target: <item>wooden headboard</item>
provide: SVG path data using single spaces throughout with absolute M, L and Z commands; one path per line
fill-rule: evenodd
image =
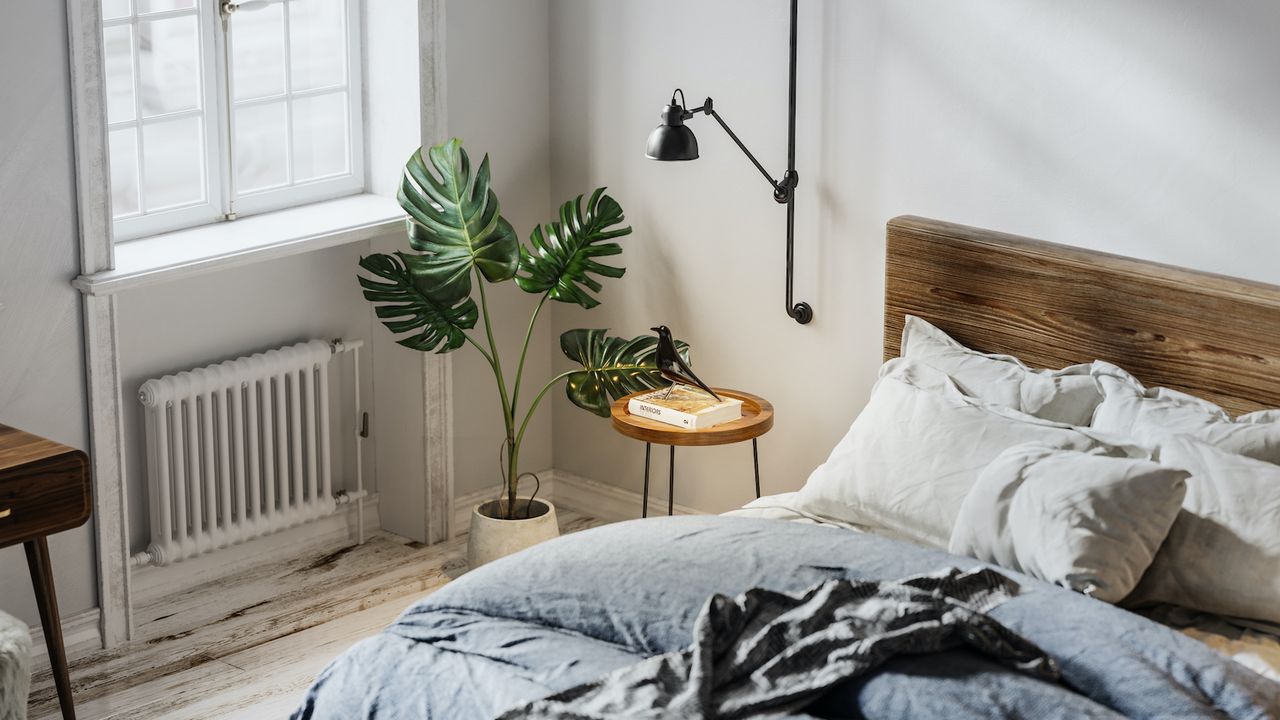
M 885 359 L 898 356 L 904 315 L 913 314 L 930 321 L 966 345 L 980 350 L 1016 355 L 1031 366 L 1055 368 L 1102 358 L 1125 368 L 1149 386 L 1170 387 L 1210 399 L 1235 414 L 1280 405 L 1280 287 L 1060 245 L 918 217 L 903 216 L 887 223 Z

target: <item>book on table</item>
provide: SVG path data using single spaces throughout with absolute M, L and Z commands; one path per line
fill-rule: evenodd
M 632 398 L 627 405 L 631 414 L 690 430 L 701 430 L 742 418 L 742 400 L 726 397 L 719 400 L 699 388 L 677 384 L 668 389 L 659 390 Z

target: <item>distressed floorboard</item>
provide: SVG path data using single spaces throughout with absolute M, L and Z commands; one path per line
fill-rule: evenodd
M 246 568 L 238 576 L 184 589 L 135 609 L 137 639 L 126 646 L 94 653 L 72 662 L 71 673 L 79 717 L 91 720 L 145 720 L 149 718 L 223 720 L 288 716 L 302 690 L 328 661 L 358 640 L 380 631 L 414 600 L 439 588 L 465 569 L 465 537 L 429 547 L 380 532 L 361 545 L 338 548 L 285 562 Z M 47 670 L 34 677 L 29 716 L 34 720 L 57 719 L 57 702 Z M 599 521 L 572 512 L 560 511 L 561 531 L 567 533 L 599 525 Z

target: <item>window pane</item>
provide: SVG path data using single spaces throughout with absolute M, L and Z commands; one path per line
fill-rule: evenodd
M 293 111 L 293 150 L 295 183 L 331 175 L 348 173 L 347 119 L 348 109 L 346 92 L 294 99 Z
M 292 86 L 294 91 L 344 84 L 347 58 L 346 47 L 346 0 L 296 0 L 288 3 L 290 31 Z
M 103 39 L 104 67 L 107 102 L 107 121 L 111 123 L 133 120 L 135 116 L 133 63 L 132 48 L 132 31 L 129 25 L 104 28 Z
M 282 94 L 285 90 L 284 3 L 276 3 L 255 11 L 235 13 L 232 17 L 230 38 L 232 47 L 232 63 L 235 99 L 242 100 Z
M 193 8 L 195 5 L 195 0 L 136 0 L 138 7 L 138 13 L 157 12 L 162 11 Z
M 236 108 L 235 126 L 235 155 L 236 191 L 238 195 L 260 189 L 288 183 L 286 150 L 288 141 L 286 105 L 283 101 Z
M 150 117 L 166 113 L 197 109 L 200 105 L 200 40 L 196 15 L 188 15 L 172 18 L 138 22 L 139 56 L 143 117 Z
M 134 214 L 140 211 L 137 163 L 137 130 L 133 126 L 109 132 L 109 159 L 110 165 L 112 210 L 113 218 Z
M 158 122 L 143 126 L 143 154 L 144 190 L 148 212 L 167 207 L 199 202 L 204 199 L 204 141 L 201 119 L 192 117 Z
M 102 13 L 104 19 L 113 19 L 128 16 L 130 13 L 130 5 L 129 0 L 103 0 L 102 5 Z

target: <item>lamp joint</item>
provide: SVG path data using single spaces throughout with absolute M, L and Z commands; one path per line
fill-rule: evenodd
M 798 185 L 798 173 L 794 170 L 788 170 L 783 175 L 782 179 L 775 185 L 774 194 L 774 200 L 781 204 L 787 204 L 794 196 L 794 190 Z

